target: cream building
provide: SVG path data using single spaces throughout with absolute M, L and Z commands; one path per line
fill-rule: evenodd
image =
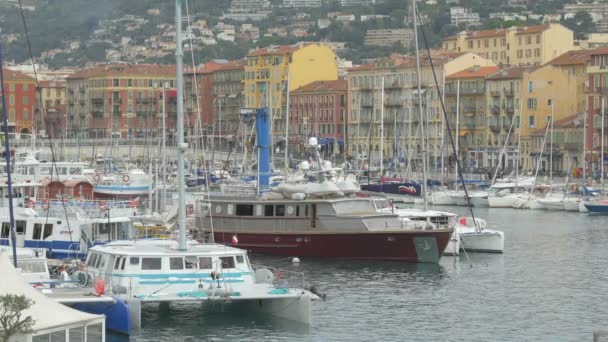
M 568 51 L 575 49 L 573 32 L 560 24 L 549 24 L 521 27 L 516 26 L 506 29 L 501 29 L 474 31 L 464 31 L 444 39 L 443 48 L 450 51 L 459 52 L 473 52 L 498 64 L 509 65 L 542 65 Z

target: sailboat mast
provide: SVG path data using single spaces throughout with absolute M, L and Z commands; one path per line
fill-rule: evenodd
M 380 131 L 380 177 L 384 176 L 383 175 L 383 161 L 384 155 L 383 151 L 384 145 L 384 74 L 381 78 L 381 102 Z
M 604 135 L 605 127 L 605 120 L 604 122 L 605 113 L 606 99 L 604 96 L 602 99 L 601 124 L 601 142 L 600 163 L 600 183 L 602 186 L 602 191 L 604 191 L 604 143 L 605 139 Z
M 289 137 L 290 115 L 290 86 L 289 71 L 287 71 L 287 81 L 286 85 L 287 89 L 286 102 L 285 125 L 285 143 L 284 160 L 285 170 L 287 171 L 289 167 Z
M 9 142 L 8 123 L 7 114 L 6 97 L 3 66 L 2 49 L 0 43 L 0 83 L 2 111 L 3 118 L 4 132 L 5 157 L 6 161 L 7 184 L 8 198 L 11 235 L 11 241 L 13 252 L 13 263 L 15 268 L 17 268 L 16 234 L 14 216 L 12 182 L 11 169 L 11 158 Z
M 177 123 L 178 175 L 178 194 L 179 198 L 178 215 L 178 226 L 179 230 L 178 241 L 180 250 L 187 250 L 186 239 L 186 219 L 185 196 L 184 156 L 187 145 L 184 141 L 184 125 L 183 102 L 183 60 L 182 39 L 181 35 L 182 27 L 181 16 L 182 0 L 175 0 L 176 7 L 175 12 L 176 46 L 176 71 L 177 93 Z
M 419 49 L 416 16 L 416 0 L 412 0 L 414 32 L 414 36 L 416 55 L 417 79 L 418 105 L 419 109 L 420 121 L 421 133 L 422 159 L 423 182 L 422 186 L 423 190 L 424 206 L 424 211 L 428 210 L 427 193 L 427 173 L 425 159 L 426 161 L 426 145 L 424 139 L 425 136 L 424 131 L 424 113 L 422 107 L 421 80 L 420 56 Z

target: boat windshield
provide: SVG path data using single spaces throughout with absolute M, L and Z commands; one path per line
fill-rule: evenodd
M 47 272 L 46 264 L 46 260 L 19 260 L 18 263 L 18 267 L 21 269 L 22 273 L 43 273 Z
M 376 210 L 373 205 L 370 201 L 341 201 L 332 203 L 333 208 L 338 216 L 339 215 L 355 214 L 364 213 L 374 213 Z

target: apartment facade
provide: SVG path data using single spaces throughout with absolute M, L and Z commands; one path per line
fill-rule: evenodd
M 576 49 L 574 45 L 574 35 L 572 31 L 559 24 L 551 24 L 522 27 L 515 26 L 507 29 L 500 29 L 473 31 L 464 31 L 456 35 L 445 38 L 443 42 L 443 48 L 449 51 L 460 52 L 473 52 L 500 65 L 542 65 L 568 51 Z
M 587 102 L 587 134 L 586 145 L 588 153 L 586 157 L 587 167 L 596 171 L 600 169 L 601 163 L 600 158 L 602 145 L 604 148 L 604 153 L 608 155 L 608 141 L 607 137 L 608 131 L 608 117 L 606 114 L 608 111 L 608 48 L 600 48 L 592 51 L 587 67 L 587 72 L 588 78 L 586 82 Z M 602 123 L 604 128 L 602 131 Z M 604 160 L 605 165 L 607 160 Z
M 253 51 L 249 53 L 245 60 L 244 69 L 244 80 L 245 106 L 249 108 L 256 108 L 267 107 L 271 109 L 273 135 L 285 135 L 285 121 L 287 98 L 287 93 L 314 81 L 338 80 L 337 56 L 327 44 L 307 43 L 300 43 L 294 45 L 274 46 Z
M 367 46 L 372 46 L 391 47 L 398 43 L 399 44 L 406 48 L 410 48 L 414 37 L 413 30 L 409 29 L 380 29 L 376 30 L 367 30 L 364 40 L 364 44 Z
M 170 136 L 174 133 L 176 125 L 176 96 L 175 79 L 176 71 L 175 66 L 169 66 L 149 64 L 109 64 L 94 67 L 77 72 L 68 77 L 66 86 L 67 112 L 67 136 L 74 136 L 78 134 L 84 137 L 94 138 L 121 137 L 134 137 L 157 136 L 162 132 L 162 104 L 165 100 L 166 118 L 165 123 Z M 163 98 L 163 86 L 165 90 L 165 97 Z
M 212 74 L 212 92 L 214 105 L 213 108 L 213 117 L 216 131 L 221 138 L 223 143 L 242 132 L 244 127 L 240 125 L 240 111 L 244 103 L 243 82 L 243 63 L 240 61 L 232 61 L 218 67 Z
M 414 164 L 420 161 L 423 147 L 420 130 L 420 109 L 426 122 L 427 149 L 432 168 L 436 167 L 440 157 L 442 141 L 443 119 L 439 98 L 428 56 L 423 52 L 420 59 L 421 71 L 422 105 L 419 105 L 417 69 L 415 56 L 393 56 L 351 69 L 348 74 L 348 85 L 350 114 L 348 122 L 347 151 L 348 155 L 369 157 L 372 163 L 379 161 L 381 149 L 383 159 L 397 159 L 405 161 L 410 160 Z M 495 64 L 472 53 L 455 53 L 432 49 L 431 54 L 437 75 L 440 91 L 444 88 L 444 77 L 477 65 L 484 67 Z
M 41 101 L 37 104 L 36 109 L 37 118 L 39 119 L 36 124 L 39 131 L 44 129 L 50 138 L 59 138 L 66 132 L 65 128 L 67 123 L 66 108 L 66 82 L 63 80 L 52 81 L 51 79 L 46 81 L 40 81 L 40 93 Z M 42 104 L 42 110 L 38 107 Z
M 34 128 L 36 101 L 36 97 L 35 80 L 29 76 L 21 72 L 3 68 L 4 78 L 6 113 L 8 116 L 8 131 L 11 133 L 32 134 Z M 2 122 L 2 129 L 4 129 L 4 123 Z
M 344 154 L 345 139 L 348 122 L 348 82 L 343 79 L 332 81 L 316 81 L 298 88 L 290 93 L 290 123 L 289 142 L 292 147 L 291 151 L 298 153 L 304 152 L 304 146 L 310 137 L 316 137 L 322 147 L 322 151 L 330 155 Z
M 498 66 L 488 66 L 484 67 L 474 66 L 450 75 L 446 78 L 445 93 L 445 103 L 451 128 L 457 134 L 453 135 L 459 156 L 465 168 L 478 168 L 484 166 L 484 157 L 487 157 L 485 148 L 490 142 L 491 132 L 496 133 L 501 131 L 503 121 L 496 117 L 488 117 L 486 113 L 487 103 L 485 78 L 498 70 Z
M 322 0 L 283 0 L 283 6 L 286 7 L 307 8 L 318 8 L 322 6 Z

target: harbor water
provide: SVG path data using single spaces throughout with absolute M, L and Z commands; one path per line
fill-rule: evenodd
M 566 212 L 500 209 L 475 209 L 476 215 L 488 220 L 488 228 L 503 230 L 505 234 L 505 254 L 473 254 L 442 258 L 439 265 L 316 259 L 303 259 L 299 266 L 292 265 L 288 259 L 252 255 L 252 262 L 304 273 L 307 282 L 327 295 L 327 300 L 314 303 L 312 325 L 308 327 L 267 317 L 258 317 L 227 307 L 202 308 L 202 304 L 143 305 L 143 329 L 132 336 L 131 341 L 417 341 L 591 341 L 593 330 L 608 330 L 608 217 Z M 467 208 L 445 208 L 438 209 L 467 213 Z M 108 336 L 109 341 L 128 341 L 126 337 Z

